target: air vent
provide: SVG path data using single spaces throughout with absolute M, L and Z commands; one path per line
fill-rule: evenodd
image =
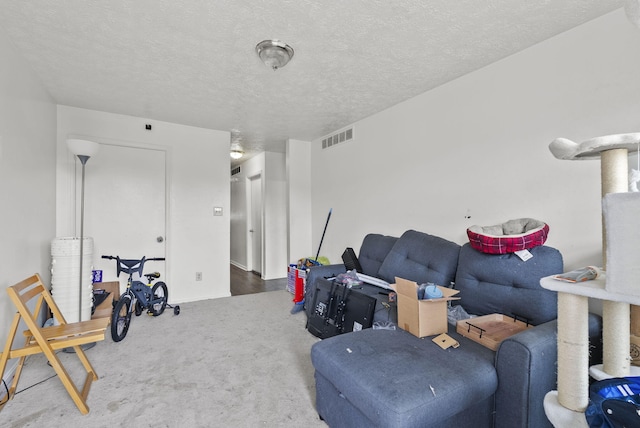
M 242 167 L 238 166 L 236 167 L 231 170 L 231 174 L 232 176 L 237 174 L 241 172 L 241 168 Z
M 339 144 L 353 140 L 354 137 L 353 128 L 348 128 L 337 132 L 333 134 L 322 138 L 322 149 L 326 149 Z

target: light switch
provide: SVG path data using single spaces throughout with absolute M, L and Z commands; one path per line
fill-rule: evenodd
M 214 216 L 222 216 L 223 214 L 223 208 L 221 207 L 214 207 Z

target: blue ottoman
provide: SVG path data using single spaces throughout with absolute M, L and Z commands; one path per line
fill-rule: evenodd
M 428 338 L 420 339 L 402 330 L 389 331 L 369 329 L 333 337 L 314 344 L 311 350 L 311 358 L 315 368 L 316 390 L 316 406 L 320 417 L 332 427 L 450 427 L 491 427 L 493 420 L 493 396 L 497 388 L 497 375 L 494 366 L 494 352 L 476 343 L 463 338 L 451 327 L 448 334 L 460 342 L 462 347 L 443 350 Z

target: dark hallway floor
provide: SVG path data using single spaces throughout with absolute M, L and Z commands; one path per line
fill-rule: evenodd
M 263 281 L 259 275 L 253 272 L 248 272 L 234 265 L 230 265 L 230 290 L 232 296 L 238 295 L 258 293 L 267 291 L 282 290 L 286 289 L 287 282 L 287 278 L 285 278 Z

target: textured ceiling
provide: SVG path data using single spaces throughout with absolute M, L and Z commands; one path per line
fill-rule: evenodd
M 283 151 L 286 139 L 312 140 L 623 6 L 623 0 L 322 0 L 121 0 L 99 1 L 73 0 L 0 0 L 0 26 L 20 53 L 29 62 L 57 103 L 62 104 L 232 132 L 249 155 L 262 150 Z M 295 49 L 294 59 L 285 67 L 274 72 L 259 61 L 254 49 L 257 43 L 270 38 L 283 40 Z

